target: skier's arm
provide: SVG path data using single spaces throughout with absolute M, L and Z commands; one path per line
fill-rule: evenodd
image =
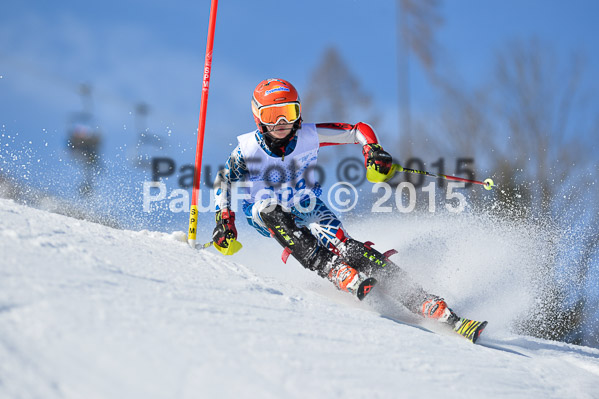
M 320 147 L 333 145 L 350 144 L 360 144 L 363 146 L 369 144 L 378 144 L 378 139 L 374 131 L 371 126 L 362 122 L 360 122 L 354 125 L 343 123 L 317 123 L 316 125 L 320 146 Z
M 233 254 L 226 251 L 221 251 L 222 248 L 227 249 L 232 241 L 236 241 L 237 237 L 237 232 L 235 224 L 235 215 L 231 208 L 231 188 L 233 183 L 241 180 L 248 171 L 246 163 L 238 145 L 230 155 L 226 163 L 225 168 L 219 171 L 214 183 L 216 212 L 215 218 L 216 222 L 216 226 L 213 232 L 213 242 L 217 245 L 217 249 L 226 254 Z
M 319 139 L 320 147 L 333 145 L 348 144 L 362 144 L 362 152 L 365 158 L 365 167 L 370 170 L 382 176 L 376 177 L 377 181 L 386 181 L 392 177 L 392 158 L 390 154 L 386 152 L 378 142 L 378 138 L 371 126 L 365 123 L 360 122 L 354 125 L 339 123 L 324 123 L 316 124 Z M 371 172 L 370 176 L 374 178 L 375 175 Z

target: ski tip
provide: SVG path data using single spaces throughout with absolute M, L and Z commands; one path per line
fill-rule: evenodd
M 461 318 L 459 323 L 454 327 L 454 331 L 458 334 L 469 340 L 470 342 L 475 343 L 478 339 L 480 335 L 489 322 L 485 321 L 482 322 L 465 318 Z
M 475 344 L 482 332 L 484 330 L 488 323 L 487 321 L 484 321 L 477 327 L 472 336 L 471 340 L 473 344 Z

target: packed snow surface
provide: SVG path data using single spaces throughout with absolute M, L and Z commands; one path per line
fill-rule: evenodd
M 227 259 L 212 250 L 192 250 L 184 241 L 184 234 L 124 231 L 18 205 L 8 200 L 0 200 L 0 398 L 356 398 L 429 397 L 462 398 L 473 394 L 481 398 L 599 398 L 599 350 L 511 334 L 509 322 L 533 300 L 526 283 L 529 264 L 544 250 L 534 246 L 534 232 L 515 230 L 489 236 L 476 229 L 477 222 L 428 218 L 388 219 L 389 229 L 378 234 L 377 248 L 395 247 L 400 251 L 394 258 L 436 293 L 443 295 L 460 315 L 489 320 L 489 326 L 476 346 L 456 335 L 435 330 L 433 326 L 415 323 L 405 311 L 382 315 L 376 303 L 359 302 L 290 260 L 285 266 L 279 259 L 280 249 L 273 240 L 249 235 L 239 237 L 245 247 L 239 254 Z M 365 226 L 347 224 L 357 239 L 370 232 Z

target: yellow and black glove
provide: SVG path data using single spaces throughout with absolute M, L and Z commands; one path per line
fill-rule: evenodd
M 378 183 L 387 181 L 393 177 L 395 170 L 393 167 L 393 160 L 390 154 L 384 150 L 379 144 L 365 144 L 362 151 L 365 158 L 365 167 L 367 168 L 367 172 L 366 176 L 369 181 L 373 183 Z
M 237 231 L 235 225 L 235 216 L 234 212 L 227 209 L 217 211 L 215 216 L 216 222 L 216 226 L 213 232 L 213 243 L 215 248 L 224 255 L 232 255 L 240 250 L 243 246 L 237 240 Z

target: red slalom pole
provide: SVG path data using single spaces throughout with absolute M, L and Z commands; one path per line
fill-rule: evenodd
M 192 193 L 190 212 L 188 236 L 188 242 L 191 247 L 195 248 L 197 228 L 198 210 L 198 200 L 200 188 L 200 181 L 202 160 L 204 139 L 206 115 L 212 62 L 214 37 L 218 0 L 212 0 L 211 4 L 209 24 L 203 78 L 202 91 L 198 129 L 198 134 L 196 150 L 194 178 Z

